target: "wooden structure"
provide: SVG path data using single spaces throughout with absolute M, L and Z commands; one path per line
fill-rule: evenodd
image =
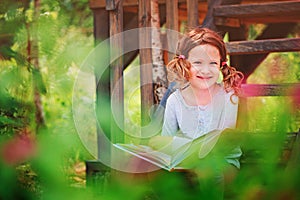
M 300 38 L 288 38 L 288 36 L 300 22 L 300 0 L 295 0 L 291 1 L 287 0 L 267 0 L 262 2 L 261 0 L 158 0 L 159 6 L 160 24 L 168 29 L 179 31 L 181 23 L 185 22 L 188 27 L 192 27 L 201 26 L 209 28 L 224 34 L 228 32 L 229 38 L 227 46 L 231 64 L 244 73 L 246 78 L 245 83 L 247 79 L 251 74 L 267 56 L 270 52 L 279 52 L 300 51 Z M 90 6 L 94 15 L 94 36 L 97 43 L 123 31 L 141 27 L 150 27 L 151 9 L 150 0 L 90 0 Z M 122 79 L 123 70 L 129 65 L 136 56 L 139 56 L 141 66 L 151 64 L 152 60 L 151 55 L 151 49 L 140 49 L 126 54 L 113 63 L 107 73 L 107 78 L 99 82 L 97 86 L 97 93 L 103 92 L 109 94 L 111 90 L 117 91 L 116 99 L 112 100 L 118 102 L 119 108 L 122 112 L 123 106 L 123 83 L 117 80 Z M 151 84 L 143 84 L 143 82 L 148 83 L 152 80 L 152 73 L 151 68 L 140 68 L 141 72 L 141 82 L 142 115 L 145 116 L 148 111 L 147 109 L 153 104 L 153 88 Z M 126 45 L 134 40 L 138 37 L 140 45 L 146 45 L 151 43 L 151 36 L 146 32 L 140 31 L 137 36 L 115 40 L 110 40 L 111 47 L 121 49 Z M 255 96 L 264 95 L 265 92 L 276 95 L 280 91 L 287 91 L 283 89 L 295 86 L 293 84 L 288 86 L 284 85 L 254 85 L 259 88 L 260 94 L 250 94 L 250 96 Z M 253 40 L 248 40 L 248 26 L 251 24 L 259 24 L 265 24 L 265 28 L 259 36 Z M 122 141 L 122 135 L 119 130 L 110 130 L 109 132 L 114 134 L 109 137 L 114 141 Z M 162 36 L 164 45 L 177 42 L 175 41 L 167 41 L 170 39 Z M 167 54 L 165 54 L 165 61 L 168 60 Z M 110 129 L 116 129 L 113 124 Z M 244 86 L 246 91 L 248 86 Z M 101 106 L 101 102 L 97 102 Z

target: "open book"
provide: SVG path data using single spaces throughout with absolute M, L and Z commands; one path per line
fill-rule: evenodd
M 150 147 L 145 145 L 125 144 L 118 143 L 113 145 L 122 150 L 151 163 L 161 168 L 171 171 L 177 168 L 181 168 L 179 165 L 182 161 L 192 154 L 194 153 L 198 153 L 198 157 L 201 158 L 205 157 L 211 150 L 216 143 L 222 131 L 217 129 L 210 132 L 197 138 L 193 139 L 175 136 L 170 144 L 158 150 L 154 150 Z

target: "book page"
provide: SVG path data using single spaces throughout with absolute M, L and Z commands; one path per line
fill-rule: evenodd
M 156 151 L 151 148 L 151 147 L 143 145 L 125 144 L 121 144 L 117 143 L 119 144 L 114 144 L 114 146 L 129 153 L 138 157 L 151 163 L 163 168 L 167 168 L 169 171 L 169 167 L 171 163 L 171 156 L 162 152 Z
M 125 144 L 114 144 L 114 146 L 120 149 L 138 157 L 149 162 L 158 166 L 165 169 L 170 170 L 175 167 L 194 152 L 198 152 L 198 158 L 202 158 L 206 156 L 211 150 L 214 146 L 218 139 L 220 134 L 221 134 L 222 130 L 214 130 L 193 140 L 189 138 L 179 137 L 175 136 L 171 144 L 171 148 L 163 148 L 159 150 L 154 150 L 150 147 L 145 145 Z M 168 149 L 168 151 L 165 150 Z
M 208 133 L 188 142 L 187 142 L 179 147 L 173 155 L 172 162 L 173 165 L 177 165 L 190 155 L 195 152 L 198 152 L 198 157 L 196 157 L 200 159 L 203 158 L 211 151 L 218 139 L 220 134 L 222 133 L 222 130 L 217 129 L 212 131 Z

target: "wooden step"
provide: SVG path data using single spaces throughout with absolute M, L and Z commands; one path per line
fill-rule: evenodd
M 250 54 L 270 53 L 271 52 L 287 52 L 300 51 L 300 38 L 285 38 L 283 39 L 270 39 L 262 40 L 242 41 L 238 41 L 230 42 L 226 43 L 227 50 L 229 55 Z
M 214 20 L 216 25 L 225 26 L 237 26 L 244 23 L 266 23 L 277 22 L 275 23 L 284 22 L 300 22 L 300 0 L 296 1 L 277 2 L 267 3 L 245 4 L 231 5 L 227 5 L 219 6 L 215 7 L 213 12 Z

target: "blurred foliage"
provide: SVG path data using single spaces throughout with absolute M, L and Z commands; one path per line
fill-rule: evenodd
M 0 144 L 1 159 L 0 168 L 0 199 L 61 199 L 72 193 L 76 198 L 80 198 L 80 194 L 75 190 L 71 192 L 70 186 L 83 188 L 85 183 L 85 168 L 82 161 L 92 158 L 82 145 L 74 125 L 72 111 L 72 91 L 74 82 L 81 63 L 93 48 L 92 15 L 89 9 L 87 0 L 69 1 L 42 1 L 38 32 L 39 46 L 39 59 L 40 71 L 34 71 L 27 62 L 28 30 L 26 26 L 30 26 L 33 9 L 32 1 L 0 1 L 0 39 L 1 43 L 0 54 L 0 85 Z M 37 134 L 34 133 L 34 112 L 32 84 L 33 79 L 38 80 L 47 125 L 47 129 Z M 26 156 L 21 153 L 27 151 L 25 144 L 21 150 L 14 149 L 19 147 L 19 143 L 26 144 L 27 140 L 19 139 L 19 135 L 24 133 L 24 129 L 29 130 L 28 134 L 33 135 L 34 145 L 36 149 L 35 153 Z M 10 163 L 5 159 L 8 155 L 15 158 L 16 163 Z
M 257 133 L 255 135 L 240 131 L 238 135 L 228 134 L 228 138 L 224 138 L 224 144 L 210 156 L 200 162 L 195 159 L 196 172 L 175 173 L 169 173 L 158 171 L 147 174 L 129 174 L 113 171 L 109 173 L 98 172 L 94 174 L 95 181 L 101 183 L 86 187 L 85 170 L 84 160 L 94 159 L 82 144 L 75 127 L 72 110 L 72 96 L 73 86 L 81 64 L 93 47 L 93 32 L 92 13 L 89 9 L 88 0 L 50 0 L 42 1 L 38 32 L 39 44 L 39 56 L 40 70 L 33 73 L 32 68 L 27 62 L 27 50 L 28 30 L 26 26 L 31 24 L 33 9 L 32 1 L 24 0 L 20 1 L 0 1 L 0 86 L 0 199 L 145 199 L 215 199 L 224 195 L 225 199 L 296 199 L 300 196 L 298 188 L 300 183 L 299 158 L 290 155 L 290 150 L 285 150 L 288 154 L 282 157 L 286 131 L 292 131 L 299 127 L 296 123 L 296 117 L 291 117 L 290 112 L 292 104 L 287 104 L 285 100 L 263 98 L 248 106 L 253 114 L 248 122 Z M 272 54 L 255 72 L 249 79 L 250 82 L 260 83 L 299 82 L 300 53 L 287 53 L 285 54 Z M 130 87 L 138 89 L 137 73 L 129 71 L 125 74 L 129 90 L 125 91 L 128 99 L 128 111 L 125 118 L 130 119 L 136 124 L 140 123 L 139 99 L 138 90 L 131 91 Z M 34 133 L 34 112 L 32 83 L 34 79 L 38 80 L 43 103 L 47 127 Z M 245 156 L 242 161 L 242 167 L 238 174 L 232 175 L 229 168 L 221 158 L 229 147 L 237 144 L 232 141 L 237 142 L 245 149 Z M 249 38 L 253 38 L 263 27 L 251 27 Z M 226 182 L 223 195 L 222 175 L 231 173 L 230 181 Z M 284 163 L 278 164 L 278 158 L 289 158 Z M 95 130 L 91 128 L 85 134 L 94 134 Z M 82 94 L 87 101 L 94 101 L 89 97 Z M 129 132 L 137 131 L 129 128 Z M 279 134 L 269 134 L 277 131 Z
M 300 126 L 300 110 L 299 105 L 295 104 L 293 97 L 286 96 L 284 97 L 260 97 L 249 99 L 247 105 L 249 110 L 253 111 L 249 113 L 249 124 L 251 129 L 256 130 L 262 129 L 267 130 L 273 132 L 277 131 L 277 126 L 280 116 L 285 113 L 290 113 L 285 117 L 289 121 L 286 125 L 285 130 L 288 131 L 297 131 Z M 291 52 L 289 53 L 271 53 L 267 58 L 254 72 L 248 79 L 248 83 L 274 84 L 283 83 L 299 83 L 300 81 L 299 77 L 300 71 L 300 52 Z M 263 126 L 267 122 L 271 122 L 270 126 Z
M 288 122 L 285 124 L 284 131 L 298 131 L 300 124 L 300 110 L 299 105 L 295 104 L 294 97 L 284 96 L 286 97 L 266 97 L 248 98 L 247 109 L 252 111 L 248 112 L 249 118 L 249 129 L 256 131 L 267 131 L 274 132 L 278 131 L 278 124 L 280 121 L 280 116 L 287 113 L 286 118 Z M 270 53 L 268 56 L 252 74 L 247 80 L 247 83 L 266 84 L 295 83 L 300 83 L 300 52 L 285 52 L 283 53 Z M 249 39 L 253 39 L 263 31 L 266 26 L 261 24 L 256 25 L 251 25 L 249 28 Z M 299 37 L 300 26 L 297 26 L 292 34 L 290 34 L 290 37 Z M 269 127 L 264 125 L 270 123 Z

